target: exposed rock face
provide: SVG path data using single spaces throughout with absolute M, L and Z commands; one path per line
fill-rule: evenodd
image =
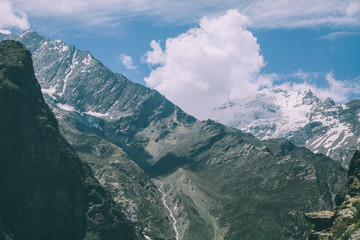
M 346 187 L 342 192 L 337 195 L 336 200 L 337 206 L 333 211 L 329 211 L 307 214 L 309 220 L 315 224 L 308 239 L 322 239 L 326 240 L 339 239 L 359 239 L 360 237 L 359 231 L 360 223 L 360 151 L 357 149 L 350 163 L 348 175 L 348 182 Z M 328 220 L 333 219 L 330 225 Z M 329 214 L 322 214 L 327 213 Z
M 316 212 L 306 213 L 305 215 L 308 220 L 315 225 L 315 229 L 313 230 L 322 230 L 331 226 L 334 220 L 334 212 L 330 211 L 322 211 L 320 212 Z
M 122 210 L 127 219 L 129 219 L 137 229 L 152 239 L 172 239 L 175 234 L 168 216 L 168 212 L 162 204 L 158 189 L 144 171 L 135 164 L 120 147 L 96 135 L 77 131 L 73 128 L 68 126 L 67 121 L 71 122 L 73 116 L 65 111 L 61 111 L 61 132 L 73 147 L 81 159 L 85 160 L 92 168 L 95 176 L 99 181 L 110 193 L 114 201 L 122 206 Z
M 149 175 L 163 181 L 168 205 L 173 209 L 181 239 L 187 240 L 198 239 L 303 239 L 309 226 L 304 216 L 305 212 L 327 209 L 331 206 L 334 195 L 343 188 L 346 173 L 338 163 L 320 154 L 315 154 L 304 148 L 296 147 L 288 140 L 275 140 L 261 141 L 250 135 L 211 121 L 200 122 L 188 115 L 157 92 L 131 82 L 122 76 L 111 72 L 90 56 L 56 41 L 50 41 L 42 38 L 34 32 L 27 32 L 18 37 L 33 50 L 38 76 L 46 98 L 58 117 L 68 139 L 72 139 L 76 131 L 85 134 L 92 134 L 119 147 Z M 120 193 L 118 200 L 127 200 L 126 204 L 134 203 L 139 194 L 129 197 L 122 193 L 126 186 L 116 186 L 114 179 L 118 176 L 123 177 L 128 174 L 107 174 L 123 171 L 114 163 L 109 170 L 99 157 L 91 163 L 96 174 L 113 193 Z M 73 141 L 78 152 L 84 156 L 89 153 L 104 157 L 108 147 L 99 148 L 77 141 Z M 146 181 L 146 176 L 140 178 L 149 190 L 146 194 L 151 197 L 154 186 Z M 139 208 L 151 205 L 144 202 L 133 204 Z M 127 216 L 141 219 L 135 210 Z M 176 237 L 173 232 L 168 231 L 170 237 Z M 70 52 L 76 52 L 75 58 Z
M 139 238 L 133 229 L 124 219 L 117 206 L 113 204 L 108 195 L 100 186 L 92 175 L 90 169 L 81 162 L 69 144 L 63 139 L 59 133 L 57 121 L 49 108 L 45 103 L 38 83 L 35 77 L 30 53 L 21 43 L 13 41 L 2 41 L 0 47 L 0 156 L 0 239 L 82 239 L 86 237 L 97 237 L 101 239 L 134 239 Z
M 47 102 L 56 114 L 63 134 L 83 159 L 89 163 L 98 179 L 112 194 L 114 200 L 131 207 L 123 210 L 127 218 L 134 223 L 139 230 L 143 231 L 153 239 L 168 239 L 175 235 L 166 209 L 163 205 L 157 189 L 148 176 L 133 162 L 129 159 L 128 155 L 142 165 L 148 165 L 147 160 L 150 156 L 144 153 L 142 143 L 145 139 L 134 136 L 140 131 L 152 124 L 156 125 L 161 124 L 164 129 L 169 124 L 177 125 L 171 121 L 178 119 L 182 122 L 195 122 L 194 118 L 187 115 L 157 92 L 133 83 L 120 74 L 113 73 L 89 53 L 80 51 L 57 40 L 52 41 L 44 38 L 32 31 L 28 31 L 20 35 L 0 35 L 0 39 L 4 37 L 20 40 L 32 52 L 36 74 Z M 97 146 L 99 142 L 106 146 L 103 153 L 91 153 Z M 151 134 L 156 138 L 166 133 L 160 129 L 155 129 L 157 131 Z M 82 138 L 88 139 L 88 142 L 81 142 Z
M 271 140 L 267 141 L 261 141 L 248 134 L 242 133 L 234 129 L 228 128 L 211 121 L 194 124 L 188 132 L 178 133 L 169 133 L 167 138 L 160 140 L 158 145 L 152 149 L 159 160 L 150 170 L 151 173 L 161 175 L 161 181 L 165 183 L 165 189 L 172 198 L 170 202 L 174 209 L 179 209 L 183 203 L 186 207 L 181 211 L 175 212 L 180 224 L 190 227 L 199 226 L 198 231 L 207 226 L 195 222 L 193 216 L 181 221 L 181 217 L 194 215 L 194 207 L 199 215 L 207 215 L 205 208 L 213 219 L 209 216 L 205 217 L 208 225 L 217 226 L 216 238 L 233 239 L 302 239 L 308 226 L 301 213 L 305 213 L 307 208 L 318 209 L 326 209 L 325 205 L 331 205 L 332 199 L 331 192 L 340 191 L 345 172 L 341 170 L 340 164 L 336 163 L 322 155 L 315 155 L 306 149 L 298 148 L 288 141 Z M 214 239 L 214 232 L 208 239 Z M 186 231 L 182 236 L 187 240 Z M 163 149 L 167 149 L 169 153 L 165 154 Z

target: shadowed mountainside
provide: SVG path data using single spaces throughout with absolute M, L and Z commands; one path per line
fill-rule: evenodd
M 2 114 L 0 121 L 0 239 L 85 239 L 142 239 L 124 218 L 118 206 L 114 204 L 108 195 L 93 176 L 89 167 L 81 162 L 71 147 L 61 136 L 58 129 L 58 124 L 53 114 L 44 101 L 39 85 L 35 77 L 30 53 L 21 43 L 13 41 L 3 41 L 0 45 L 0 110 Z

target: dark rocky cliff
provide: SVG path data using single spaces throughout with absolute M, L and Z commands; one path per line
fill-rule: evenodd
M 314 212 L 306 214 L 309 221 L 313 223 L 313 227 L 309 236 L 310 240 L 348 240 L 356 240 L 360 239 L 360 150 L 357 150 L 354 154 L 351 160 L 348 173 L 348 183 L 344 190 L 336 196 L 336 207 L 331 211 Z
M 21 43 L 13 41 L 3 41 L 0 45 L 0 189 L 0 239 L 82 239 L 86 237 L 90 239 L 135 239 L 139 238 L 132 228 L 124 219 L 118 208 L 110 199 L 107 193 L 102 189 L 93 176 L 89 167 L 83 164 L 74 152 L 72 148 L 59 133 L 57 121 L 49 108 L 45 103 L 38 83 L 35 77 L 30 53 Z

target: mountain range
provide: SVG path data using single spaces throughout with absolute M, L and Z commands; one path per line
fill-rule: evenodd
M 342 190 L 346 182 L 346 172 L 338 162 L 321 154 L 316 154 L 303 147 L 298 147 L 287 139 L 272 139 L 260 140 L 250 134 L 210 120 L 202 122 L 187 114 L 156 91 L 132 82 L 122 75 L 112 72 L 87 52 L 83 52 L 58 40 L 49 40 L 32 31 L 27 31 L 19 35 L 10 35 L 0 34 L 0 40 L 9 39 L 21 41 L 32 54 L 35 72 L 46 102 L 54 113 L 59 123 L 60 132 L 72 146 L 85 165 L 89 165 L 98 181 L 110 195 L 114 204 L 118 204 L 127 222 L 131 223 L 137 233 L 141 233 L 148 239 L 305 239 L 310 225 L 303 216 L 307 212 L 332 208 L 336 193 Z
M 321 153 L 326 155 L 341 163 L 344 167 L 348 168 L 350 160 L 358 145 L 360 137 L 360 100 L 354 100 L 345 104 L 336 104 L 329 98 L 323 100 L 319 98 L 309 89 L 296 91 L 292 90 L 272 89 L 263 89 L 246 98 L 227 102 L 222 106 L 213 110 L 212 114 L 212 118 L 226 125 L 237 128 L 252 134 L 260 139 L 268 139 L 279 138 L 288 139 L 298 146 L 303 146 L 309 149 L 315 153 Z

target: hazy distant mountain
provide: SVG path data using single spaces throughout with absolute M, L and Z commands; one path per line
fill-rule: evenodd
M 30 53 L 21 43 L 13 41 L 2 41 L 0 45 L 0 110 L 2 114 L 0 120 L 0 239 L 124 239 L 142 239 L 125 219 L 118 206 L 114 204 L 108 195 L 93 176 L 90 168 L 82 163 L 71 147 L 60 135 L 56 119 L 44 100 L 38 83 L 35 77 Z
M 136 223 L 151 237 L 164 236 L 175 239 L 175 233 L 172 229 L 156 227 L 157 217 L 162 215 L 167 220 L 161 220 L 164 226 L 169 223 L 170 218 L 160 200 L 160 194 L 146 175 L 163 182 L 167 201 L 177 221 L 177 229 L 180 239 L 298 239 L 304 237 L 309 227 L 303 216 L 305 212 L 327 208 L 332 205 L 332 198 L 344 185 L 346 175 L 340 164 L 320 154 L 315 154 L 304 148 L 300 148 L 285 140 L 274 140 L 262 141 L 240 131 L 211 121 L 199 121 L 185 113 L 156 91 L 131 82 L 121 75 L 112 73 L 88 53 L 82 52 L 59 41 L 46 40 L 33 31 L 27 31 L 19 36 L 11 35 L 0 35 L 0 38 L 17 38 L 32 50 L 36 72 L 46 99 L 59 119 L 63 133 L 83 159 L 90 163 L 98 179 L 111 192 L 114 199 L 134 210 L 123 210 L 128 219 Z M 141 218 L 143 210 L 150 216 L 151 211 L 158 212 L 155 218 Z M 139 170 L 128 158 L 135 161 L 143 170 Z M 128 194 L 132 189 L 134 185 L 134 194 Z M 155 205 L 159 206 L 155 209 L 150 209 Z
M 299 146 L 304 146 L 316 153 L 322 153 L 333 158 L 333 159 L 341 162 L 343 166 L 348 166 L 351 158 L 358 144 L 360 137 L 360 124 L 359 120 L 360 108 L 360 100 L 352 101 L 346 104 L 335 104 L 330 98 L 323 100 L 316 97 L 310 90 L 298 91 L 288 91 L 277 89 L 263 89 L 246 98 L 226 103 L 221 107 L 214 109 L 212 115 L 214 119 L 226 125 L 241 129 L 252 134 L 261 139 L 280 138 L 285 138 L 290 140 Z

